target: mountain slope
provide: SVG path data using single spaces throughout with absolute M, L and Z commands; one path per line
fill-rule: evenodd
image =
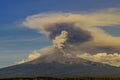
M 13 77 L 31 77 L 42 76 L 59 77 L 120 77 L 120 67 L 116 67 L 100 63 L 90 61 L 77 57 L 76 56 L 71 54 L 71 55 L 66 53 L 63 51 L 56 49 L 49 51 L 49 54 L 45 55 L 42 56 L 35 60 L 21 64 L 9 67 L 8 67 L 1 69 L 0 70 L 0 78 Z

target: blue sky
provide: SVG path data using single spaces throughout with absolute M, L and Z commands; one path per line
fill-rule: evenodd
M 42 34 L 40 34 L 35 30 L 28 29 L 23 27 L 24 26 L 19 25 L 21 21 L 22 21 L 28 16 L 40 13 L 51 12 L 55 12 L 59 11 L 64 12 L 84 12 L 94 11 L 102 9 L 111 8 L 120 8 L 120 0 L 0 0 L 0 39 L 0 68 L 3 67 L 9 66 L 9 65 L 26 57 L 31 51 L 36 49 L 36 50 L 48 45 L 51 45 L 52 43 L 47 37 Z M 115 36 L 120 36 L 120 29 L 111 27 L 112 28 L 103 28 L 111 34 Z

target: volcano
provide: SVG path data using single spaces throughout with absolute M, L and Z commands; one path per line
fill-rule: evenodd
M 4 68 L 0 69 L 0 78 L 4 78 L 21 77 L 44 77 L 42 76 L 51 77 L 120 77 L 120 67 L 117 67 L 106 64 L 95 62 L 89 61 L 76 56 L 77 55 L 71 54 L 69 54 L 65 51 L 55 48 L 54 48 L 46 54 L 34 60 L 20 64 Z

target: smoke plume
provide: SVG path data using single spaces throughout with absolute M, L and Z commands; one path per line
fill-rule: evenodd
M 66 45 L 64 45 L 67 39 L 68 32 L 64 31 L 62 31 L 60 35 L 55 37 L 55 41 L 54 39 L 53 42 L 55 46 L 56 47 L 60 49 L 64 47 Z
M 98 60 L 94 59 L 94 57 L 96 57 L 100 54 L 96 54 L 99 53 L 104 55 L 104 51 L 106 56 L 104 58 L 106 59 L 107 57 L 107 60 L 104 61 L 103 62 L 108 63 L 113 64 L 108 58 L 112 56 L 109 56 L 113 53 L 117 53 L 117 55 L 115 54 L 113 54 L 112 59 L 113 61 L 115 56 L 116 59 L 119 60 L 117 56 L 119 56 L 120 50 L 120 37 L 116 37 L 109 34 L 100 27 L 119 27 L 120 23 L 120 9 L 113 8 L 109 8 L 111 9 L 102 10 L 94 12 L 86 13 L 62 13 L 64 12 L 56 13 L 43 13 L 35 15 L 29 16 L 26 19 L 22 24 L 26 27 L 37 30 L 41 33 L 45 34 L 48 38 L 52 40 L 55 46 L 56 47 L 60 48 L 60 49 L 65 47 L 65 48 L 69 50 L 69 49 L 73 51 L 73 53 L 77 54 L 88 53 L 90 57 L 92 56 L 92 58 L 90 58 L 86 57 L 91 60 L 93 59 L 93 61 L 97 61 L 102 62 Z M 101 57 L 101 59 L 100 60 L 103 58 Z
M 71 23 L 56 23 L 56 25 L 55 23 L 53 27 L 49 27 L 45 29 L 47 30 L 45 31 L 50 32 L 48 36 L 49 38 L 53 40 L 53 38 L 54 40 L 56 36 L 60 35 L 63 30 L 67 32 L 68 33 L 66 37 L 67 37 L 66 43 L 69 44 L 76 44 L 81 43 L 86 41 L 90 41 L 88 40 L 92 39 L 92 37 L 88 31 L 83 30 L 80 28 L 75 27 L 75 25 Z

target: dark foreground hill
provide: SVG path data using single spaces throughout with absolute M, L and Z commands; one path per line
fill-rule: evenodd
M 120 68 L 113 67 L 109 66 L 103 66 L 102 64 L 102 66 L 94 64 L 89 65 L 77 64 L 68 64 L 52 63 L 43 63 L 35 65 L 30 64 L 22 65 L 18 65 L 6 68 L 0 70 L 0 78 L 13 77 L 36 77 L 41 76 L 56 77 L 120 77 Z
M 45 55 L 35 60 L 25 63 L 9 67 L 8 67 L 1 69 L 0 70 L 0 78 L 4 78 L 21 77 L 120 77 L 120 67 L 116 67 L 105 64 L 89 61 L 78 57 L 73 56 L 75 55 L 70 56 L 70 54 L 68 57 L 68 54 L 64 54 L 62 51 L 56 50 L 54 50 L 50 52 L 50 54 Z
M 84 77 L 74 78 L 76 77 L 72 78 L 68 78 L 66 77 L 62 78 L 58 77 L 60 78 L 50 77 L 41 77 L 27 78 L 23 77 L 25 78 L 21 77 L 18 77 L 20 78 L 12 78 L 0 79 L 1 80 L 120 80 L 120 78 L 102 78 L 88 77 Z

